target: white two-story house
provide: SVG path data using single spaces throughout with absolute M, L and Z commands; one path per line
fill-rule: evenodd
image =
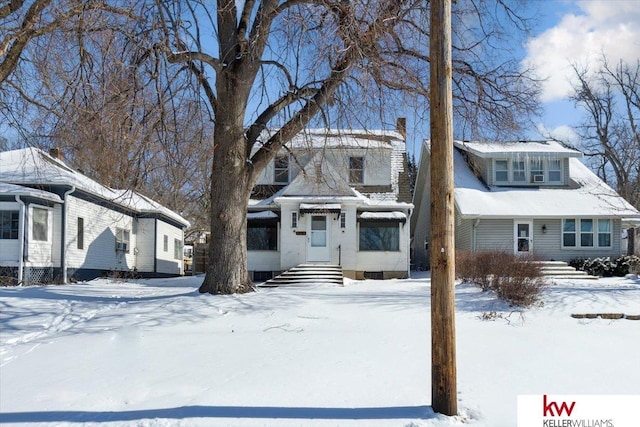
M 183 274 L 183 253 L 184 230 L 189 226 L 189 222 L 171 210 L 140 194 L 127 190 L 117 190 L 102 185 L 66 164 L 55 149 L 51 154 L 35 148 L 0 152 L 0 275 L 9 278 L 14 282 L 29 284 L 86 280 L 111 273 L 134 274 L 145 276 L 169 276 Z
M 454 141 L 455 235 L 456 249 L 464 251 L 500 250 L 521 254 L 533 253 L 543 260 L 569 261 L 574 258 L 617 257 L 621 255 L 621 229 L 637 222 L 640 213 L 600 179 L 581 162 L 582 153 L 554 141 L 486 142 Z M 427 268 L 429 263 L 427 246 L 430 238 L 430 141 L 424 141 L 422 148 L 414 198 L 416 208 L 412 224 L 415 267 Z
M 409 224 L 412 208 L 406 157 L 404 131 L 400 131 L 304 130 L 283 148 L 261 175 L 254 189 L 248 212 L 248 268 L 255 281 L 266 280 L 275 274 L 301 264 L 323 264 L 340 265 L 346 278 L 403 278 L 409 275 Z

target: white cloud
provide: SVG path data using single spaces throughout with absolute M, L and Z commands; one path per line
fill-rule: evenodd
M 621 58 L 632 63 L 640 58 L 640 0 L 594 0 L 575 2 L 581 11 L 575 14 L 566 14 L 555 27 L 550 28 L 528 42 L 527 47 L 528 54 L 524 61 L 525 65 L 536 70 L 539 77 L 547 79 L 543 86 L 542 101 L 546 102 L 564 98 L 571 93 L 572 63 L 582 66 L 588 65 L 591 70 L 597 68 L 598 62 L 604 51 L 610 63 L 616 64 Z
M 575 129 L 569 126 L 565 125 L 558 126 L 552 129 L 548 129 L 544 124 L 540 123 L 536 127 L 536 128 L 540 135 L 545 138 L 551 138 L 568 144 L 574 146 L 578 146 L 581 140 Z

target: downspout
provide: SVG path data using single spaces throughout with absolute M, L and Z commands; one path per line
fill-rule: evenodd
M 411 261 L 411 239 L 410 232 L 411 232 L 410 228 L 412 211 L 410 208 L 407 212 L 407 221 L 404 225 L 409 227 L 409 235 L 407 239 L 406 245 L 407 255 L 407 277 L 410 277 Z
M 24 254 L 26 217 L 26 208 L 25 203 L 21 200 L 19 195 L 16 195 L 15 198 L 16 202 L 20 205 L 20 212 L 21 216 L 20 220 L 19 245 L 18 273 L 18 285 L 22 284 L 23 279 L 24 259 Z
M 62 223 L 62 237 L 61 264 L 63 276 L 63 283 L 68 283 L 67 260 L 67 224 L 68 202 L 67 197 L 76 190 L 76 186 L 72 186 L 70 190 L 66 191 L 63 196 Z
M 477 228 L 480 222 L 480 218 L 476 218 L 474 221 L 473 225 L 472 240 L 473 238 L 472 245 L 472 252 L 476 253 L 477 249 Z

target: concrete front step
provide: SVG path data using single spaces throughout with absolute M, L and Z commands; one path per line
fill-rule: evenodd
M 589 274 L 583 271 L 577 270 L 573 267 L 569 266 L 566 262 L 560 261 L 541 261 L 537 262 L 540 266 L 543 277 L 558 279 L 598 279 L 598 277 L 589 275 Z
M 269 287 L 274 287 L 282 285 L 287 286 L 305 285 L 315 283 L 321 283 L 343 285 L 343 280 L 342 267 L 335 265 L 325 265 L 301 264 L 282 273 L 274 278 L 267 281 L 263 284 L 258 286 Z

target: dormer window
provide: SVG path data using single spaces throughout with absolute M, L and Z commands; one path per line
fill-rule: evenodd
M 544 162 L 540 158 L 536 160 L 530 160 L 530 183 L 540 183 L 544 182 Z
M 562 162 L 558 159 L 553 159 L 548 161 L 548 182 L 561 182 L 562 170 Z
M 514 161 L 512 162 L 513 170 L 513 181 L 516 182 L 524 182 L 526 177 L 525 162 L 523 161 Z
M 527 185 L 545 185 L 550 184 L 557 185 L 563 183 L 563 164 L 562 159 L 526 159 L 522 160 L 518 159 L 493 159 L 493 182 L 497 185 L 516 185 L 520 186 Z
M 495 160 L 495 181 L 498 182 L 505 182 L 505 183 L 509 181 L 509 165 L 507 160 Z
M 289 184 L 289 160 L 287 155 L 282 156 L 276 156 L 274 164 L 274 182 L 278 184 Z
M 349 182 L 355 184 L 361 184 L 365 181 L 363 180 L 364 174 L 364 157 L 349 157 Z

